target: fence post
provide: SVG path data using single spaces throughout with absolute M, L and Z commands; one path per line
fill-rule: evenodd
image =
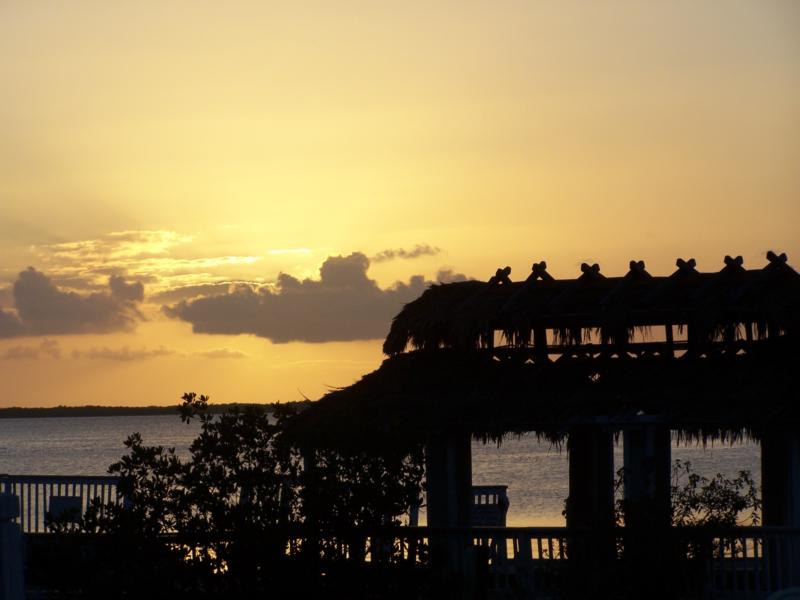
M 16 495 L 5 493 L 0 493 L 0 600 L 24 600 L 23 571 L 23 547 L 22 537 L 19 525 L 13 521 L 19 514 L 19 500 Z

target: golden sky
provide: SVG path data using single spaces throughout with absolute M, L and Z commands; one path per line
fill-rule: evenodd
M 600 262 L 605 274 L 623 274 L 630 259 L 644 259 L 652 274 L 670 274 L 677 257 L 696 257 L 700 270 L 719 270 L 724 254 L 742 254 L 746 267 L 761 267 L 768 248 L 786 252 L 796 267 L 800 253 L 800 6 L 794 0 L 633 2 L 201 2 L 36 2 L 5 0 L 0 4 L 0 395 L 0 406 L 74 404 L 168 404 L 190 389 L 221 401 L 280 401 L 319 397 L 330 386 L 344 386 L 378 365 L 390 317 L 431 282 L 463 276 L 487 279 L 498 266 L 512 265 L 512 279 L 525 279 L 534 260 L 545 259 L 555 276 L 574 277 L 582 261 Z

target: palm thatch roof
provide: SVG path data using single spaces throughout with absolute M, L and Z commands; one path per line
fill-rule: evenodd
M 386 359 L 380 367 L 351 386 L 330 392 L 301 414 L 296 429 L 318 444 L 412 444 L 446 430 L 471 431 L 475 437 L 500 441 L 505 434 L 534 431 L 555 442 L 560 442 L 571 428 L 600 426 L 618 430 L 647 417 L 654 418 L 692 440 L 758 438 L 764 429 L 779 427 L 797 427 L 800 422 L 797 368 L 800 355 L 781 341 L 766 341 L 762 351 L 746 355 L 733 355 L 672 361 L 648 360 L 607 361 L 602 367 L 585 361 L 563 361 L 545 365 L 509 360 L 499 361 L 480 353 L 451 350 L 411 352 Z
M 432 286 L 395 317 L 383 347 L 388 356 L 381 367 L 347 388 L 332 391 L 305 411 L 294 426 L 294 434 L 310 443 L 327 445 L 414 444 L 448 429 L 468 431 L 477 437 L 499 441 L 507 434 L 531 431 L 559 443 L 571 429 L 597 426 L 618 430 L 646 418 L 664 423 L 688 440 L 728 440 L 746 436 L 758 438 L 765 429 L 800 426 L 800 389 L 796 374 L 800 361 L 800 276 L 786 264 L 786 257 L 770 253 L 764 269 L 744 270 L 741 259 L 726 257 L 724 269 L 716 273 L 698 273 L 693 260 L 678 260 L 678 271 L 667 277 L 650 276 L 642 262 L 632 262 L 625 277 L 604 277 L 596 265 L 583 265 L 581 276 L 573 280 L 553 280 L 543 263 L 536 263 L 528 280 L 512 284 L 509 269 L 501 269 L 487 282 L 470 281 Z M 632 331 L 660 325 L 668 331 L 666 339 L 647 343 L 633 339 Z M 689 339 L 679 342 L 671 339 L 673 326 L 686 327 Z M 597 333 L 595 342 L 587 343 L 587 332 Z M 498 330 L 506 343 L 496 344 Z
M 770 252 L 764 269 L 744 270 L 741 257 L 725 257 L 725 265 L 719 272 L 699 273 L 693 259 L 677 261 L 678 269 L 668 277 L 650 276 L 642 261 L 631 261 L 629 273 L 622 277 L 603 277 L 597 265 L 582 265 L 582 275 L 575 279 L 556 280 L 546 275 L 545 263 L 535 263 L 530 278 L 521 282 L 502 281 L 468 282 L 433 285 L 417 299 L 406 305 L 394 319 L 383 347 L 386 355 L 396 355 L 409 349 L 452 348 L 484 348 L 491 345 L 491 331 L 503 331 L 507 345 L 523 347 L 531 345 L 531 332 L 539 326 L 559 332 L 558 342 L 580 345 L 586 331 L 597 330 L 606 342 L 626 342 L 635 328 L 672 324 L 693 328 L 697 340 L 716 341 L 737 325 L 753 324 L 758 337 L 765 337 L 771 327 L 775 333 L 797 333 L 800 328 L 800 275 L 787 264 L 785 253 L 779 256 Z

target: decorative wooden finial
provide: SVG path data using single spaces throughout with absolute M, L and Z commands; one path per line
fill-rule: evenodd
M 600 272 L 600 268 L 599 264 L 595 263 L 591 265 L 587 263 L 581 263 L 581 270 L 583 274 L 581 277 L 584 278 L 593 278 L 591 279 L 603 278 Z
M 651 278 L 652 276 L 646 271 L 645 264 L 643 260 L 636 261 L 632 259 L 629 263 L 629 271 L 628 276 L 636 278 Z
M 547 265 L 545 261 L 540 261 L 540 262 L 532 264 L 531 270 L 532 272 L 528 279 L 530 281 L 540 279 L 544 281 L 552 281 L 554 278 L 546 271 Z
M 511 283 L 510 277 L 509 276 L 511 272 L 511 266 L 505 266 L 507 267 L 497 269 L 495 275 L 491 277 L 488 283 L 492 285 L 507 285 Z
M 581 263 L 581 269 L 582 273 L 587 274 L 600 274 L 600 268 L 599 264 L 595 263 L 591 265 L 587 263 Z
M 782 265 L 787 263 L 788 258 L 786 253 L 782 253 L 778 255 L 771 250 L 767 252 L 766 256 L 770 264 L 778 266 Z
M 729 270 L 742 270 L 743 260 L 742 256 L 737 256 L 733 258 L 727 254 L 724 258 L 725 268 Z
M 676 265 L 681 273 L 696 273 L 696 259 L 692 258 L 685 260 L 681 258 L 677 258 Z

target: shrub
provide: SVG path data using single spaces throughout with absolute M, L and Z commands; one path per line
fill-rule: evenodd
M 320 561 L 335 559 L 342 554 L 341 532 L 357 527 L 393 526 L 420 496 L 422 472 L 421 452 L 392 449 L 374 453 L 321 450 L 300 452 L 284 435 L 295 414 L 278 406 L 272 414 L 259 406 L 236 407 L 217 417 L 208 412 L 208 398 L 188 392 L 179 408 L 183 422 L 199 419 L 200 433 L 190 446 L 188 459 L 181 459 L 173 448 L 146 445 L 137 432 L 124 441 L 128 452 L 108 470 L 120 476 L 118 490 L 126 499 L 122 505 L 93 503 L 78 528 L 84 534 L 100 534 L 90 546 L 91 561 L 69 561 L 71 573 L 62 574 L 61 587 L 95 591 L 100 596 L 104 586 L 123 583 L 120 596 L 165 593 L 167 597 L 214 597 L 289 590 L 296 594 L 303 591 L 330 588 L 337 581 L 333 570 L 320 567 Z M 78 535 L 64 527 L 60 542 L 65 549 L 77 543 Z M 355 546 L 362 542 L 352 540 L 351 557 L 359 554 Z M 344 583 L 357 593 L 351 577 Z M 66 550 L 73 558 L 82 553 Z

